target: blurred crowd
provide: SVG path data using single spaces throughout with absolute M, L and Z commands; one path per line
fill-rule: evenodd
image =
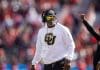
M 36 40 L 37 40 L 37 34 L 39 29 L 44 25 L 41 20 L 41 14 L 44 9 L 48 9 L 51 8 L 55 9 L 57 16 L 58 22 L 68 27 L 69 27 L 70 30 L 74 39 L 76 47 L 74 56 L 71 67 L 71 70 L 92 70 L 93 66 L 92 62 L 93 52 L 95 51 L 96 47 L 96 39 L 89 33 L 81 22 L 80 19 L 79 15 L 83 13 L 86 14 L 88 21 L 89 22 L 91 26 L 93 26 L 96 32 L 98 32 L 98 28 L 100 27 L 100 0 L 0 0 L 0 70 L 30 70 L 31 62 L 31 61 L 34 56 Z M 38 70 L 42 67 L 39 65 L 37 65 L 37 70 Z

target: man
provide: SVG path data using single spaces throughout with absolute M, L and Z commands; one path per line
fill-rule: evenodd
M 56 21 L 56 15 L 54 11 L 55 10 L 50 9 L 49 10 L 45 10 L 42 15 L 42 19 L 45 24 L 45 26 L 40 29 L 38 34 L 36 46 L 36 50 L 35 55 L 32 61 L 32 69 L 30 70 L 35 70 L 34 68 L 34 64 L 35 65 L 39 63 L 43 64 L 44 65 L 44 69 L 42 70 L 70 70 L 70 62 L 72 59 L 74 52 L 75 46 L 70 32 L 68 28 L 60 24 Z
M 93 61 L 94 69 L 92 70 L 100 70 L 100 34 L 97 33 L 96 33 L 92 27 L 91 27 L 87 21 L 86 22 L 85 15 L 83 13 L 81 16 L 81 19 L 83 23 L 91 34 L 96 38 L 98 46 L 97 45 L 97 49 L 94 53 L 93 57 Z M 99 28 L 99 33 L 100 33 L 100 29 Z

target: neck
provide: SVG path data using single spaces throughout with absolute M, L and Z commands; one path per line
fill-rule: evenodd
M 48 29 L 49 28 L 55 27 L 55 24 L 51 25 L 47 25 Z

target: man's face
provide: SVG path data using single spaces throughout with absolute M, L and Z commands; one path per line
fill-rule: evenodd
M 46 20 L 47 22 L 51 22 L 55 20 L 55 12 L 53 10 L 49 10 L 46 15 Z
M 54 26 L 55 25 L 53 21 L 55 20 L 55 16 L 50 15 L 46 17 L 47 22 L 47 26 L 50 27 Z
M 47 23 L 53 23 L 51 22 L 55 20 L 55 16 L 51 15 L 47 15 L 49 16 L 46 16 L 46 19 Z

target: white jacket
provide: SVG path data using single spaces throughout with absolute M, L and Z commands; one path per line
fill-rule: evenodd
M 72 60 L 74 52 L 75 46 L 73 39 L 70 32 L 68 28 L 58 23 L 55 25 L 55 27 L 50 28 L 44 27 L 40 29 L 38 34 L 36 46 L 36 50 L 35 55 L 32 61 L 32 65 L 34 65 L 38 63 L 46 64 L 50 64 L 54 62 L 58 61 L 64 58 L 71 60 Z

